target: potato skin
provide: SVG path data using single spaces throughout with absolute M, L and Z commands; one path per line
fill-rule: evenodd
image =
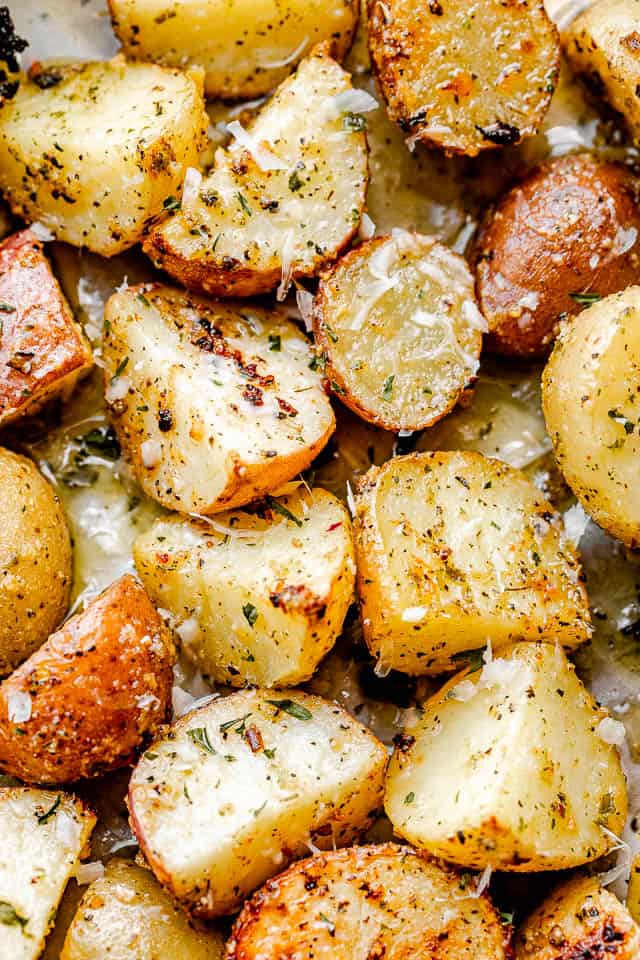
M 69 397 L 80 377 L 88 373 L 92 365 L 91 349 L 74 317 L 44 254 L 42 244 L 30 230 L 24 230 L 10 236 L 0 246 L 0 315 L 2 321 L 0 343 L 0 427 L 26 414 L 34 413 L 53 396 L 60 394 L 64 400 Z
M 547 899 L 532 913 L 517 933 L 515 960 L 586 960 L 611 957 L 617 960 L 635 960 L 640 954 L 640 930 L 618 898 L 600 885 L 597 877 L 586 877 L 579 875 L 559 885 Z
M 244 907 L 234 925 L 225 960 L 323 960 L 362 957 L 396 960 L 449 958 L 457 960 L 505 960 L 510 956 L 508 927 L 503 926 L 486 892 L 475 899 L 461 894 L 464 887 L 461 874 L 442 862 L 416 854 L 410 847 L 389 843 L 321 853 L 299 862 L 266 884 Z
M 501 354 L 527 358 L 543 357 L 548 353 L 561 321 L 579 312 L 585 306 L 571 296 L 592 292 L 603 297 L 629 286 L 637 278 L 640 265 L 640 212 L 638 206 L 640 182 L 630 169 L 621 164 L 603 161 L 589 153 L 565 156 L 538 167 L 504 195 L 486 219 L 475 245 L 478 299 L 490 330 L 486 345 Z
M 3 491 L 2 522 L 0 529 L 0 675 L 6 674 L 33 653 L 59 624 L 67 610 L 73 574 L 71 540 L 64 511 L 58 496 L 30 460 L 0 447 L 0 487 Z
M 82 612 L 74 616 L 0 686 L 0 770 L 30 783 L 65 783 L 99 775 L 129 763 L 141 747 L 167 718 L 171 700 L 173 650 L 165 628 L 142 586 L 128 574 L 110 586 Z M 26 697 L 30 699 L 30 718 L 12 721 L 16 701 Z

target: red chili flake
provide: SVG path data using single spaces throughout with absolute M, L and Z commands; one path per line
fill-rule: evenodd
M 342 523 L 341 521 L 333 524 L 328 528 L 327 527 L 327 532 L 331 532 L 340 527 L 342 527 Z
M 260 731 L 253 723 L 246 728 L 244 735 L 246 741 L 250 747 L 251 751 L 255 753 L 262 751 L 264 747 L 263 739 Z
M 164 564 L 168 563 L 170 559 L 169 553 L 156 553 L 156 559 L 158 563 Z
M 298 415 L 298 410 L 286 401 L 279 397 L 275 397 L 281 412 L 278 416 L 281 417 L 287 416 L 294 417 Z
M 248 384 L 243 391 L 242 397 L 251 403 L 255 406 L 263 406 L 264 404 L 263 394 L 261 389 L 253 384 Z

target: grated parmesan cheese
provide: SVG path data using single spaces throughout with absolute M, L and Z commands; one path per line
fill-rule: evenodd
M 228 124 L 226 128 L 228 132 L 232 134 L 237 142 L 251 154 L 258 167 L 264 172 L 276 170 L 287 170 L 287 164 L 278 157 L 269 149 L 257 140 L 250 132 L 245 129 L 239 121 L 235 120 Z

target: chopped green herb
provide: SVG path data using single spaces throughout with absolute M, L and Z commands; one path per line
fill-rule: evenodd
M 146 296 L 142 293 L 138 293 L 137 298 L 144 306 L 149 307 L 151 306 L 150 302 Z
M 278 334 L 269 334 L 269 350 L 276 352 L 281 352 L 281 336 Z
M 281 502 L 270 495 L 266 497 L 266 502 L 269 508 L 294 523 L 299 527 L 303 527 L 303 522 L 297 517 L 285 506 Z
M 367 121 L 365 116 L 361 114 L 348 111 L 343 116 L 342 123 L 343 129 L 344 129 L 350 132 L 359 132 L 364 131 L 367 127 Z
M 0 312 L 7 314 L 10 314 L 16 312 L 16 307 L 9 304 L 5 302 L 0 302 Z
M 181 205 L 180 201 L 176 197 L 172 196 L 169 196 L 164 199 L 163 204 L 163 208 L 167 211 L 176 211 L 180 209 Z
M 412 791 L 406 795 L 404 799 L 404 803 L 408 805 L 409 804 L 413 803 L 415 799 L 415 793 Z
M 219 728 L 222 733 L 225 733 L 233 729 L 237 733 L 241 735 L 245 733 L 245 727 L 247 719 L 251 716 L 250 712 L 241 717 L 237 717 L 231 720 L 221 724 Z
M 514 913 L 510 912 L 500 911 L 499 915 L 502 922 L 507 925 L 511 925 L 513 923 Z
M 55 813 L 60 805 L 61 801 L 61 795 L 59 794 L 54 802 L 50 808 L 44 813 L 37 818 L 39 824 L 43 824 L 47 822 Z
M 203 727 L 188 729 L 188 735 L 192 741 L 198 745 L 207 752 L 214 755 L 216 752 L 210 742 L 206 728 Z
M 259 615 L 257 608 L 252 604 L 253 603 L 248 602 L 242 606 L 242 611 L 247 621 L 251 628 L 255 628 L 254 627 Z
M 112 383 L 123 373 L 127 366 L 129 361 L 129 357 L 127 356 L 121 360 L 117 366 L 114 374 L 111 379 Z
M 292 192 L 296 192 L 303 186 L 303 182 L 300 177 L 297 170 L 294 170 L 291 174 L 289 178 L 288 183 L 289 188 Z
M 328 928 L 330 936 L 334 936 L 336 928 L 334 923 L 323 913 L 320 913 L 319 916 L 320 921 Z
M 116 460 L 120 457 L 121 450 L 115 432 L 111 426 L 101 426 L 91 430 L 82 438 L 82 442 L 88 447 L 98 451 L 103 454 L 107 459 Z
M 274 759 L 275 757 L 276 752 L 277 748 L 265 748 L 263 752 L 270 759 Z
M 252 211 L 246 199 L 242 193 L 238 192 L 237 194 L 237 198 L 241 206 L 244 211 L 249 217 L 252 216 Z
M 284 699 L 282 700 L 267 700 L 268 703 L 274 706 L 278 709 L 289 714 L 295 718 L 300 720 L 307 721 L 312 718 L 312 713 L 305 707 L 289 699 Z
M 469 666 L 469 673 L 474 673 L 481 669 L 484 665 L 483 657 L 485 652 L 485 648 L 462 651 L 457 653 L 452 656 L 452 660 L 457 663 L 462 663 Z
M 28 923 L 28 919 L 21 916 L 12 905 L 5 901 L 0 901 L 0 923 L 7 926 L 15 926 L 19 925 L 23 929 Z
M 570 297 L 577 303 L 583 305 L 589 305 L 601 300 L 601 295 L 595 292 L 585 292 L 581 293 L 569 293 Z
M 325 322 L 324 327 L 329 337 L 333 343 L 337 343 L 339 338 L 335 332 L 330 325 Z
M 314 371 L 322 372 L 326 369 L 327 357 L 323 354 L 313 356 L 309 364 L 309 368 Z
M 389 375 L 386 379 L 384 383 L 382 394 L 382 399 L 387 402 L 391 400 L 393 392 L 393 387 L 395 375 Z

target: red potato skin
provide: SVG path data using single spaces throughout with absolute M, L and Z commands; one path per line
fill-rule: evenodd
M 12 235 L 0 245 L 0 317 L 2 324 L 0 335 L 0 426 L 36 410 L 49 398 L 60 391 L 70 393 L 78 378 L 87 373 L 92 367 L 91 349 L 77 324 L 43 251 L 43 245 L 28 228 Z
M 533 359 L 546 357 L 563 320 L 576 314 L 584 307 L 570 295 L 591 292 L 604 297 L 637 282 L 640 274 L 640 209 L 637 204 L 640 181 L 622 164 L 601 161 L 588 152 L 559 158 L 533 170 L 499 200 L 482 225 L 474 250 L 478 300 L 489 327 L 488 348 L 500 354 Z
M 29 783 L 59 784 L 97 776 L 128 764 L 168 718 L 171 701 L 173 647 L 164 625 L 142 586 L 129 574 L 113 584 L 48 639 L 46 643 L 0 685 L 0 770 Z M 30 719 L 13 723 L 9 716 L 15 693 L 28 693 L 31 699 Z M 138 704 L 139 698 L 150 695 L 154 698 L 147 707 Z

